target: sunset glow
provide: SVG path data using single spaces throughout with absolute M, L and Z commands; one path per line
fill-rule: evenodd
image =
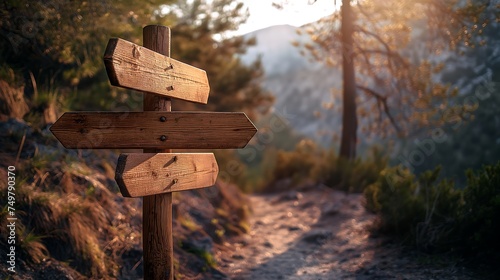
M 307 23 L 309 23 L 331 14 L 337 9 L 333 0 L 320 0 L 314 1 L 310 0 L 264 1 L 260 0 L 258 1 L 244 0 L 245 5 L 249 10 L 250 16 L 247 22 L 241 26 L 239 30 L 235 33 L 239 34 L 243 34 L 274 25 L 278 25 L 287 24 L 298 27 Z M 273 2 L 282 5 L 282 9 L 279 9 L 273 6 Z M 341 1 L 336 1 L 337 8 Z

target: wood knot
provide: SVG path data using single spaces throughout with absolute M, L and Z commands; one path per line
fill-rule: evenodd
M 90 131 L 89 130 L 85 128 L 82 128 L 78 131 L 82 134 L 86 134 Z
M 84 116 L 79 116 L 78 118 L 73 121 L 78 124 L 82 124 L 85 123 L 86 119 Z
M 140 51 L 138 46 L 137 45 L 133 45 L 133 47 L 132 54 L 134 58 L 138 59 L 140 56 Z

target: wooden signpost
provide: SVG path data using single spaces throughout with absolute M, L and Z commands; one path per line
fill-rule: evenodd
M 171 98 L 176 98 L 206 104 L 208 100 L 209 88 L 208 78 L 205 71 L 170 58 L 170 29 L 163 26 L 146 26 L 143 30 L 143 47 L 121 39 L 110 39 L 104 57 L 105 66 L 112 85 L 144 91 L 144 112 L 66 112 L 52 126 L 50 130 L 66 148 L 90 148 L 94 149 L 117 148 L 143 148 L 145 153 L 129 153 L 121 154 L 118 160 L 115 177 L 123 197 L 143 197 L 143 223 L 144 279 L 174 279 L 173 262 L 172 217 L 172 192 L 201 188 L 214 185 L 218 174 L 217 161 L 212 153 L 171 153 L 171 149 L 210 149 L 243 148 L 258 131 L 244 113 L 182 112 L 171 112 Z

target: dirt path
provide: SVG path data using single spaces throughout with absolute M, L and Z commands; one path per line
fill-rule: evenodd
M 422 259 L 427 259 L 411 251 L 404 253 L 402 247 L 384 237 L 371 236 L 368 229 L 375 217 L 363 209 L 361 202 L 361 195 L 338 192 L 325 187 L 316 187 L 305 192 L 290 191 L 278 194 L 256 195 L 250 197 L 253 213 L 251 220 L 252 232 L 231 244 L 225 244 L 228 249 L 219 253 L 218 260 L 222 271 L 232 279 L 472 279 L 465 270 L 455 267 L 423 264 Z

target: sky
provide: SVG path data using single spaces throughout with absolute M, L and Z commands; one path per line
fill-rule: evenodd
M 315 21 L 334 12 L 335 8 L 334 0 L 257 0 L 241 0 L 246 5 L 244 6 L 249 8 L 250 16 L 246 23 L 240 26 L 240 28 L 236 33 L 239 35 L 245 34 L 253 31 L 275 25 L 289 24 L 298 27 L 307 23 Z M 272 6 L 273 2 L 283 4 L 283 9 L 278 9 Z M 338 6 L 340 1 L 341 0 L 336 0 Z

